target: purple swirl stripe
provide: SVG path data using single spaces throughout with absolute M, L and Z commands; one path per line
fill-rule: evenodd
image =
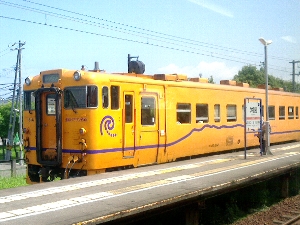
M 106 116 L 102 119 L 102 120 L 100 124 L 100 134 L 103 135 L 104 135 L 103 129 L 104 130 L 105 130 L 108 135 L 112 137 L 116 137 L 117 135 L 118 134 L 114 134 L 110 132 L 114 129 L 115 123 L 113 117 L 112 117 L 108 115 Z

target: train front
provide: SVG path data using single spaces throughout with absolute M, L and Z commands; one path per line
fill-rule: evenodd
M 77 176 L 86 175 L 86 171 L 82 169 L 86 163 L 85 159 L 86 153 L 85 124 L 87 116 L 86 108 L 95 108 L 97 105 L 97 97 L 98 91 L 95 85 L 78 84 L 84 71 L 75 71 L 61 69 L 41 72 L 38 76 L 26 78 L 24 86 L 24 110 L 23 139 L 25 154 L 25 159 L 27 163 L 27 183 L 47 182 L 56 179 L 68 178 L 72 174 Z M 67 137 L 68 145 L 69 149 L 64 149 L 63 136 Z

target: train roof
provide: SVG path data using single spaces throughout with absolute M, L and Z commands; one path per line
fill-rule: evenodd
M 83 74 L 83 80 L 89 83 L 102 81 L 111 82 L 141 83 L 150 84 L 179 87 L 194 88 L 212 89 L 221 90 L 234 90 L 240 92 L 246 91 L 256 93 L 265 93 L 265 85 L 260 85 L 256 88 L 250 87 L 248 83 L 241 83 L 231 80 L 221 80 L 220 84 L 216 84 L 208 83 L 208 78 L 188 78 L 187 75 L 181 74 L 157 74 L 151 75 L 131 73 L 108 73 L 104 71 L 68 70 L 70 69 L 56 69 L 54 70 L 42 71 L 41 73 L 33 78 L 35 80 L 42 76 L 46 74 L 51 74 L 56 72 L 64 74 L 65 77 L 69 79 L 73 79 L 73 74 L 77 71 Z M 300 96 L 300 94 L 288 92 L 284 92 L 282 88 L 274 88 L 272 89 L 269 85 L 269 92 L 273 94 L 284 95 L 293 95 Z
M 129 82 L 128 78 L 132 77 L 130 82 L 134 82 L 141 83 L 139 82 L 158 84 L 170 86 L 185 87 L 191 87 L 191 88 L 195 87 L 207 89 L 244 91 L 256 93 L 258 92 L 265 93 L 265 86 L 263 83 L 256 88 L 250 87 L 249 83 L 243 83 L 237 82 L 233 80 L 221 80 L 219 84 L 208 83 L 208 78 L 188 78 L 187 75 L 181 74 L 159 74 L 149 75 L 139 74 L 117 73 L 113 73 L 111 74 L 107 74 L 109 81 L 120 81 Z M 284 95 L 295 95 L 300 96 L 300 94 L 288 92 L 284 92 L 283 88 L 273 88 L 272 89 L 270 85 L 268 88 L 269 92 L 273 94 Z

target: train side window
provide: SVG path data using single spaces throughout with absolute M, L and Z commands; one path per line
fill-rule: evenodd
M 178 103 L 177 106 L 177 111 L 176 109 L 177 115 L 177 123 L 180 124 L 184 124 L 191 123 L 191 104 L 183 103 Z
M 294 119 L 294 107 L 293 106 L 289 106 L 288 109 L 288 119 Z
M 279 106 L 279 120 L 285 120 L 285 106 Z
M 209 119 L 208 114 L 208 104 L 196 104 L 196 123 L 208 123 Z
M 118 86 L 111 86 L 111 109 L 115 110 L 119 109 L 119 91 L 120 87 Z
M 132 123 L 133 121 L 133 108 L 132 110 L 133 104 L 133 96 L 131 95 L 125 95 L 125 122 L 128 123 Z
M 144 125 L 154 125 L 155 123 L 155 112 L 156 108 L 155 103 L 155 99 L 152 97 L 142 97 L 141 100 L 141 124 Z
M 109 94 L 108 87 L 104 86 L 102 89 L 102 107 L 104 108 L 108 108 L 109 104 L 109 97 L 108 99 Z
M 275 120 L 275 106 L 269 106 L 269 120 Z
M 98 90 L 97 86 L 88 86 L 87 89 L 87 107 L 97 107 L 98 103 Z
M 298 112 L 298 106 L 296 106 L 296 110 L 295 111 L 296 115 L 296 119 L 299 119 L 299 112 L 298 114 L 299 110 Z
M 214 107 L 214 121 L 216 122 L 220 122 L 220 104 L 215 104 Z
M 35 110 L 35 99 L 34 94 L 33 96 L 34 91 L 24 91 L 24 110 Z
M 237 118 L 236 105 L 228 105 L 226 106 L 227 112 L 227 122 L 233 122 L 237 120 Z

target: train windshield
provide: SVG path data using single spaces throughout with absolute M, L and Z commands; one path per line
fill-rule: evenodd
M 33 93 L 35 92 L 33 91 L 24 91 L 24 110 L 35 110 L 35 98 Z
M 79 87 L 69 87 L 64 89 L 64 106 L 66 109 L 83 108 L 97 107 L 98 105 L 98 90 L 97 86 L 83 86 Z

